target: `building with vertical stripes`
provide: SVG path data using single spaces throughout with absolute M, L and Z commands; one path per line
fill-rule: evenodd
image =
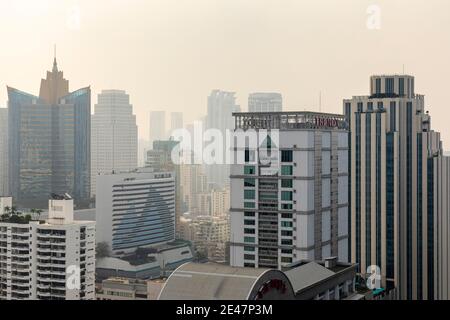
M 431 185 L 433 194 L 433 205 L 434 218 L 433 223 L 434 233 L 433 241 L 434 263 L 433 277 L 434 283 L 434 298 L 438 300 L 450 300 L 450 200 L 450 155 L 446 153 L 443 155 L 437 155 L 431 160 L 433 167 L 433 181 Z
M 374 265 L 380 268 L 383 287 L 387 289 L 395 288 L 396 297 L 400 299 L 433 299 L 435 282 L 434 261 L 434 244 L 435 234 L 433 204 L 433 156 L 441 152 L 440 134 L 431 130 L 430 117 L 425 108 L 424 96 L 416 94 L 414 88 L 414 77 L 406 75 L 383 75 L 370 77 L 370 96 L 355 96 L 351 99 L 344 100 L 344 111 L 350 126 L 349 144 L 350 148 L 350 177 L 349 181 L 351 210 L 350 218 L 351 250 L 351 261 L 359 264 L 361 276 L 366 276 L 367 268 Z

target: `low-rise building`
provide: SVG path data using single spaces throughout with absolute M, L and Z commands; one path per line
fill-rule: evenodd
M 97 300 L 156 300 L 165 282 L 165 279 L 144 280 L 125 278 L 117 278 L 113 277 L 102 281 L 102 283 L 98 286 L 96 294 Z
M 182 238 L 192 243 L 196 251 L 199 252 L 211 261 L 222 262 L 226 260 L 226 254 L 227 244 L 230 238 L 230 226 L 228 217 L 196 216 L 198 217 L 190 218 L 185 216 L 180 219 L 180 229 Z
M 150 279 L 155 279 L 168 276 L 171 272 L 184 263 L 192 261 L 193 257 L 189 242 L 177 240 L 166 244 L 157 245 L 150 248 L 141 248 L 132 253 L 118 257 L 98 257 L 96 265 L 97 283 L 112 277 L 128 278 L 145 280 Z
M 337 258 L 331 258 L 324 261 L 300 261 L 287 267 L 283 270 L 279 270 L 263 268 L 253 268 L 235 267 L 213 263 L 198 264 L 194 263 L 187 263 L 178 268 L 167 280 L 159 296 L 159 300 L 358 300 L 373 299 L 373 292 L 369 290 L 359 291 L 356 286 L 357 264 L 337 262 Z

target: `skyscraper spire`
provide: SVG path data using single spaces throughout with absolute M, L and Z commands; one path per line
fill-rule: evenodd
M 56 57 L 56 43 L 54 46 L 54 59 L 52 72 L 56 72 L 58 71 Z

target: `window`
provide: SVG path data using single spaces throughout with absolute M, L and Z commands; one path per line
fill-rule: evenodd
M 244 190 L 244 199 L 247 199 L 251 200 L 255 199 L 255 191 L 253 190 Z
M 253 178 L 245 178 L 244 181 L 244 186 L 247 187 L 254 187 L 256 186 L 255 179 Z
M 255 170 L 255 166 L 244 166 L 244 174 L 253 175 L 254 175 L 256 171 Z
M 281 257 L 281 262 L 284 263 L 292 263 L 292 258 L 290 257 Z
M 282 203 L 281 206 L 282 210 L 291 210 L 293 209 L 293 205 L 290 203 Z
M 251 252 L 255 252 L 255 247 L 245 246 L 244 247 L 244 251 Z
M 378 102 L 378 110 L 383 110 L 384 109 L 383 102 Z
M 282 218 L 287 219 L 292 219 L 292 214 L 290 213 L 282 213 L 281 216 Z
M 359 112 L 363 112 L 363 103 L 362 102 L 358 102 L 357 105 L 357 111 Z
M 253 150 L 246 149 L 245 152 L 245 162 L 247 163 L 256 161 L 255 160 L 255 151 Z
M 386 93 L 389 94 L 393 94 L 394 92 L 394 78 L 387 78 L 385 79 Z
M 284 175 L 292 175 L 293 173 L 293 167 L 289 165 L 282 165 L 281 168 L 281 174 Z
M 292 249 L 281 249 L 281 253 L 284 254 L 292 254 Z
M 404 96 L 405 92 L 404 91 L 404 78 L 399 78 L 399 94 L 400 96 Z
M 255 268 L 255 264 L 253 263 L 244 263 L 244 267 L 251 268 Z
M 284 227 L 292 227 L 293 225 L 294 224 L 290 221 L 281 221 L 281 226 Z
M 244 233 L 247 234 L 255 234 L 255 229 L 245 228 L 244 229 Z
M 247 243 L 255 243 L 255 238 L 253 237 L 244 237 L 244 242 Z
M 367 107 L 368 111 L 373 111 L 373 102 L 368 102 Z
M 293 243 L 291 239 L 282 239 L 281 242 L 282 245 L 292 245 L 292 243 Z
M 281 187 L 284 188 L 292 188 L 293 186 L 293 180 L 289 179 L 282 179 L 281 182 Z
M 291 150 L 282 150 L 281 153 L 281 161 L 284 162 L 292 162 L 293 160 L 293 151 Z
M 253 202 L 244 202 L 244 208 L 255 208 L 255 203 Z
M 244 225 L 255 225 L 255 220 L 244 220 Z
M 244 211 L 244 216 L 247 217 L 255 217 L 255 213 L 254 212 L 250 212 L 246 211 L 245 213 Z
M 254 260 L 255 258 L 255 256 L 250 254 L 244 254 L 244 259 L 247 260 Z
M 382 79 L 378 78 L 376 80 L 376 93 L 377 95 L 381 94 L 381 80 Z
M 282 191 L 281 194 L 281 200 L 286 201 L 292 201 L 293 199 L 293 192 L 289 191 Z
M 282 236 L 292 236 L 292 231 L 286 230 L 282 230 L 281 233 Z

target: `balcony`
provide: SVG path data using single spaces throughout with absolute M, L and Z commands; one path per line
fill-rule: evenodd
M 272 259 L 260 258 L 258 259 L 258 263 L 259 265 L 263 264 L 266 265 L 270 265 L 276 267 L 278 266 L 278 259 Z
M 259 230 L 271 230 L 275 231 L 278 230 L 278 224 L 270 225 L 272 224 L 262 224 L 260 223 L 258 227 Z
M 258 243 L 260 246 L 269 247 L 278 248 L 278 241 L 272 242 L 274 241 L 259 240 Z

